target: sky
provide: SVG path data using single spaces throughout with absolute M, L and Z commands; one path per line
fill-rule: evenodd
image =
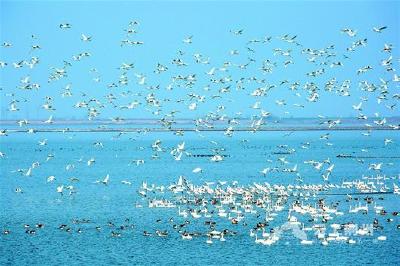
M 399 68 L 400 20 L 400 4 L 396 1 L 355 1 L 351 2 L 335 1 L 120 1 L 56 1 L 1 1 L 0 17 L 1 31 L 1 43 L 12 43 L 10 48 L 0 47 L 0 61 L 7 62 L 7 66 L 0 68 L 1 119 L 45 119 L 51 115 L 56 119 L 87 119 L 87 110 L 72 107 L 79 101 L 96 98 L 106 104 L 98 118 L 109 118 L 118 116 L 126 118 L 159 118 L 168 111 L 179 110 L 178 118 L 200 117 L 211 111 L 215 112 L 221 104 L 225 109 L 218 111 L 232 117 L 239 112 L 245 117 L 250 117 L 260 111 L 250 108 L 256 101 L 261 101 L 261 108 L 278 117 L 315 117 L 319 114 L 332 117 L 355 117 L 358 113 L 350 106 L 358 104 L 365 93 L 360 90 L 358 84 L 361 79 L 380 84 L 379 77 L 390 81 L 394 74 L 385 72 L 379 63 L 389 55 L 381 51 L 385 43 L 393 44 L 393 68 Z M 256 99 L 249 95 L 258 85 L 250 83 L 244 91 L 238 91 L 232 86 L 231 92 L 216 100 L 211 98 L 222 85 L 217 85 L 210 91 L 203 90 L 209 83 L 209 79 L 205 73 L 213 67 L 221 68 L 224 62 L 230 61 L 234 64 L 245 64 L 250 56 L 257 62 L 246 69 L 231 68 L 228 73 L 217 73 L 234 79 L 257 76 L 265 79 L 267 84 L 279 84 L 281 80 L 297 81 L 303 85 L 309 81 L 315 82 L 321 89 L 319 101 L 308 103 L 306 93 L 302 92 L 302 97 L 295 96 L 293 92 L 281 86 L 274 89 L 265 97 Z M 339 59 L 345 63 L 342 69 L 326 67 L 326 73 L 321 77 L 309 78 L 304 73 L 318 69 L 308 63 L 301 50 L 307 48 L 322 49 L 334 44 Z M 104 96 L 108 94 L 118 95 L 116 106 L 126 105 L 133 101 L 144 102 L 144 96 L 152 92 L 160 99 L 171 99 L 163 102 L 161 114 L 154 113 L 154 108 L 147 108 L 144 103 L 134 110 L 121 110 L 107 103 Z M 292 49 L 292 64 L 285 68 L 280 65 L 270 74 L 262 74 L 259 69 L 260 63 L 267 59 L 283 62 L 272 53 L 275 48 Z M 383 104 L 378 105 L 374 94 L 369 94 L 370 101 L 363 103 L 363 112 L 369 116 L 377 112 L 384 116 L 400 116 L 398 109 L 390 110 Z M 340 84 L 346 79 L 351 80 L 351 96 L 346 97 L 324 92 L 324 83 L 335 77 Z M 198 80 L 193 88 L 164 89 L 171 83 L 171 76 L 194 74 Z M 135 67 L 128 72 L 129 86 L 109 89 L 108 85 L 117 81 L 122 72 L 118 67 L 123 63 L 134 63 Z M 133 19 L 138 21 L 137 32 L 131 39 L 145 42 L 137 46 L 121 46 L 121 41 L 127 38 L 125 30 Z M 49 76 L 55 68 L 62 68 L 64 60 L 74 64 L 68 70 L 68 77 L 48 83 Z M 34 56 L 39 57 L 40 63 L 32 69 L 26 67 L 15 69 L 11 63 L 30 59 Z M 21 79 L 28 76 L 32 82 L 41 84 L 39 91 L 29 91 L 19 89 Z M 368 38 L 368 45 L 351 54 L 344 51 L 353 41 Z M 190 93 L 207 96 L 205 102 L 197 102 L 197 110 L 189 110 L 190 100 L 186 95 Z M 247 41 L 272 35 L 272 42 L 266 45 L 246 45 Z M 285 34 L 294 35 L 302 47 L 295 47 L 277 38 Z M 193 58 L 194 53 L 199 53 L 210 59 L 210 64 L 195 64 Z M 42 108 L 46 96 L 52 97 L 55 111 L 49 111 Z M 356 74 L 356 69 L 372 64 L 374 70 L 360 76 Z M 179 57 L 189 64 L 184 68 L 171 65 L 171 60 Z M 157 62 L 168 66 L 168 71 L 160 74 L 153 73 Z M 75 63 L 71 56 L 88 51 L 91 56 Z M 357 29 L 357 36 L 352 38 L 340 32 L 344 28 Z M 69 83 L 74 96 L 66 98 L 60 97 L 63 90 Z M 146 74 L 146 86 L 139 85 L 135 74 Z M 398 84 L 391 82 L 388 89 L 391 95 L 399 92 Z M 10 102 L 17 99 L 18 112 L 9 112 Z M 372 28 L 378 26 L 388 26 L 382 33 L 373 33 Z M 92 42 L 84 42 L 80 39 L 82 33 L 93 37 Z M 59 28 L 60 23 L 70 23 L 72 28 L 63 30 Z M 193 34 L 193 42 L 189 44 L 183 43 L 183 39 Z M 287 106 L 279 106 L 274 101 L 285 99 Z M 236 36 L 230 31 L 243 29 L 243 35 Z M 128 90 L 140 95 L 119 96 Z M 160 90 L 149 90 L 144 87 L 160 85 Z M 238 56 L 229 55 L 234 48 L 240 52 Z M 42 49 L 33 51 L 31 47 L 37 43 Z M 257 53 L 249 53 L 246 47 L 254 47 Z M 293 107 L 294 103 L 303 104 L 304 108 Z M 177 50 L 185 51 L 184 56 L 178 56 Z M 350 59 L 343 59 L 342 53 L 349 55 Z M 100 82 L 93 82 L 94 77 L 100 77 Z M 185 99 L 181 104 L 175 103 L 179 99 Z M 396 103 L 390 98 L 387 105 Z M 90 72 L 95 67 L 99 74 Z

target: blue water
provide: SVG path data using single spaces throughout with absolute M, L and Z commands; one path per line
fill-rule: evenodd
M 0 237 L 1 265 L 110 264 L 133 264 L 146 265 L 155 263 L 168 265 L 185 264 L 193 265 L 268 264 L 292 265 L 295 261 L 300 265 L 331 265 L 399 264 L 400 230 L 395 228 L 400 222 L 399 216 L 392 216 L 390 212 L 399 211 L 400 196 L 386 194 L 383 200 L 374 199 L 389 212 L 386 216 L 377 215 L 373 211 L 366 215 L 348 213 L 349 203 L 345 202 L 345 196 L 324 196 L 329 204 L 340 200 L 339 210 L 346 213 L 333 222 L 345 222 L 352 221 L 359 224 L 371 224 L 375 216 L 385 228 L 374 236 L 361 238 L 357 244 L 333 243 L 325 247 L 318 244 L 303 246 L 290 234 L 285 234 L 279 242 L 271 246 L 256 245 L 248 232 L 261 219 L 250 215 L 245 218 L 247 226 L 230 224 L 228 220 L 215 218 L 219 229 L 227 228 L 239 232 L 234 236 L 227 236 L 227 242 L 214 241 L 213 245 L 207 245 L 204 237 L 196 237 L 190 241 L 184 241 L 173 229 L 169 218 L 174 217 L 174 223 L 182 223 L 185 219 L 177 215 L 177 209 L 147 208 L 147 200 L 141 199 L 137 192 L 143 181 L 166 186 L 178 179 L 181 174 L 196 185 L 208 181 L 237 181 L 242 185 L 266 182 L 273 184 L 283 184 L 296 183 L 294 175 L 289 173 L 270 173 L 264 177 L 259 171 L 268 166 L 284 167 L 277 161 L 277 157 L 286 157 L 290 167 L 296 163 L 305 184 L 323 182 L 318 172 L 302 162 L 312 159 L 320 160 L 329 158 L 336 167 L 332 173 L 330 181 L 334 184 L 359 179 L 364 175 L 374 175 L 373 171 L 367 169 L 370 162 L 383 162 L 382 175 L 395 177 L 392 181 L 398 183 L 400 140 L 399 135 L 392 131 L 373 132 L 370 137 L 361 136 L 359 131 L 333 133 L 330 140 L 335 145 L 327 146 L 326 141 L 318 139 L 326 132 L 313 131 L 309 132 L 297 132 L 285 137 L 286 132 L 235 133 L 231 139 L 221 133 L 203 132 L 201 136 L 190 132 L 179 138 L 171 133 L 125 134 L 118 138 L 112 133 L 38 133 L 26 138 L 26 134 L 16 133 L 0 139 L 1 149 L 7 156 L 0 160 L 1 178 L 1 198 L 0 229 L 9 229 L 11 233 Z M 175 161 L 169 151 L 182 141 L 186 142 L 186 152 L 194 154 L 209 154 L 216 145 L 209 140 L 218 141 L 218 148 L 224 148 L 223 154 L 230 155 L 218 163 L 210 162 L 209 158 L 184 156 L 181 161 Z M 361 155 L 361 148 L 368 148 L 368 155 L 378 158 L 366 159 L 362 164 L 351 158 L 336 158 L 337 154 L 354 152 Z M 151 144 L 157 139 L 162 139 L 162 147 L 167 150 L 159 153 L 160 158 L 152 160 Z M 157 229 L 168 230 L 170 234 L 166 238 L 142 236 L 143 230 L 153 232 Z M 208 228 L 203 223 L 208 218 L 192 219 L 190 230 L 204 231 Z M 37 160 L 41 165 L 34 169 L 30 177 L 13 172 L 19 168 L 27 168 Z M 72 195 L 56 193 L 56 187 L 62 184 L 75 186 L 76 193 Z M 38 223 L 43 223 L 45 228 L 37 229 L 35 235 L 25 234 L 24 223 L 33 226 Z M 282 149 L 276 145 L 285 144 L 297 151 L 289 155 L 277 155 L 273 153 Z M 111 232 L 121 225 L 128 225 L 119 238 L 111 237 Z M 93 183 L 103 178 L 108 172 L 110 176 L 109 186 Z M 145 164 L 137 166 L 129 164 L 132 159 L 145 159 Z M 91 223 L 73 224 L 72 219 L 89 219 Z M 66 224 L 72 229 L 70 233 L 57 229 L 62 224 Z M 394 143 L 385 147 L 382 138 L 392 138 Z M 387 241 L 376 241 L 376 236 L 382 234 L 388 237 Z M 196 167 L 201 167 L 204 172 L 198 175 L 191 172 Z M 312 149 L 301 149 L 302 143 L 309 141 Z M 92 157 L 96 159 L 95 164 L 89 167 L 85 162 Z M 279 214 L 276 224 L 285 219 L 287 212 Z M 45 181 L 49 175 L 55 175 L 56 181 L 49 183 Z M 48 139 L 47 146 L 39 146 L 36 141 Z M 93 142 L 103 142 L 104 148 L 94 147 Z M 122 185 L 121 180 L 130 180 L 133 186 Z M 65 170 L 67 164 L 75 165 L 74 170 Z M 46 163 L 47 155 L 51 153 L 55 157 Z M 20 187 L 24 193 L 14 193 L 15 187 Z M 79 181 L 70 181 L 69 177 L 77 177 Z M 393 222 L 387 223 L 386 218 L 394 218 Z M 142 204 L 144 208 L 136 208 L 136 203 Z M 300 218 L 303 222 L 308 223 L 305 216 Z M 110 221 L 114 223 L 115 227 L 107 226 Z M 95 226 L 101 226 L 101 231 L 96 231 Z M 390 155 L 396 158 L 379 158 Z M 83 231 L 77 234 L 79 228 Z

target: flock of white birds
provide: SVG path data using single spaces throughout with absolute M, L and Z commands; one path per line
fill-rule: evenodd
M 32 35 L 32 44 L 28 54 L 30 58 L 25 58 L 16 62 L 0 62 L 0 68 L 14 68 L 23 73 L 15 90 L 9 86 L 3 90 L 5 99 L 10 99 L 8 111 L 15 114 L 21 111 L 21 105 L 30 105 L 29 97 L 43 97 L 43 105 L 37 107 L 47 111 L 49 118 L 43 121 L 48 124 L 53 123 L 53 117 L 66 118 L 64 113 L 57 114 L 56 102 L 60 100 L 54 96 L 54 91 L 59 93 L 64 102 L 60 108 L 67 106 L 86 111 L 88 120 L 107 117 L 101 115 L 103 109 L 109 109 L 111 113 L 123 115 L 112 117 L 112 121 L 118 122 L 132 118 L 130 110 L 139 109 L 143 115 L 139 118 L 148 117 L 146 113 L 151 112 L 150 118 L 158 119 L 167 128 L 175 123 L 175 117 L 182 112 L 185 116 L 196 115 L 195 127 L 208 126 L 214 121 L 226 121 L 229 126 L 226 130 L 228 134 L 240 123 L 240 119 L 251 117 L 252 126 L 256 131 L 272 113 L 267 109 L 273 104 L 283 109 L 279 114 L 296 114 L 296 109 L 314 108 L 312 104 L 319 101 L 320 97 L 329 97 L 336 96 L 351 97 L 353 93 L 361 96 L 349 109 L 355 111 L 359 120 L 368 120 L 368 116 L 362 112 L 368 101 L 377 107 L 384 106 L 395 116 L 400 95 L 396 90 L 400 81 L 395 69 L 396 59 L 393 55 L 394 45 L 382 42 L 381 61 L 359 66 L 352 70 L 347 66 L 353 66 L 352 62 L 369 55 L 362 52 L 368 45 L 368 39 L 359 35 L 357 31 L 349 28 L 343 28 L 340 32 L 348 37 L 348 44 L 345 49 L 337 48 L 334 44 L 318 49 L 308 48 L 301 44 L 297 35 L 268 36 L 247 40 L 243 38 L 245 30 L 232 30 L 231 33 L 245 44 L 243 48 L 228 50 L 228 58 L 224 58 L 222 63 L 213 63 L 211 58 L 198 52 L 189 55 L 185 50 L 193 51 L 194 37 L 190 36 L 183 39 L 183 48 L 179 50 L 170 62 L 157 62 L 151 73 L 145 73 L 135 67 L 133 62 L 124 62 L 119 66 L 120 74 L 115 81 L 103 82 L 101 73 L 94 67 L 89 67 L 89 73 L 93 78 L 95 93 L 91 90 L 74 89 L 74 82 L 69 76 L 74 67 L 92 55 L 91 44 L 96 42 L 95 37 L 81 33 L 81 41 L 87 43 L 87 50 L 79 52 L 64 59 L 60 66 L 51 68 L 48 77 L 48 84 L 44 85 L 34 81 L 30 75 L 41 62 L 38 55 L 42 49 L 39 36 Z M 126 38 L 121 41 L 120 46 L 131 46 L 144 45 L 144 41 L 139 41 L 139 22 L 133 20 L 125 30 Z M 385 126 L 398 129 L 398 125 L 387 124 L 387 120 L 376 111 L 373 116 L 374 125 Z M 323 115 L 315 113 L 314 117 L 320 116 L 322 122 L 331 128 L 341 124 L 340 120 L 324 119 Z M 3 53 L 13 55 L 13 44 L 9 42 L 2 42 Z M 58 88 L 48 95 L 42 96 L 41 91 L 55 82 Z M 378 40 L 387 29 L 383 27 L 374 27 L 372 31 Z M 63 23 L 59 25 L 61 31 L 71 31 L 73 26 L 69 23 Z M 28 119 L 20 119 L 17 124 L 24 127 L 29 124 Z M 199 113 L 195 111 L 206 103 L 209 110 L 203 110 Z M 243 106 L 239 103 L 243 100 L 254 102 L 249 106 Z M 273 98 L 277 91 L 284 92 L 281 98 Z M 339 79 L 334 76 L 343 76 L 343 72 L 347 73 L 349 78 Z M 93 95 L 103 91 L 107 93 L 100 98 Z M 289 107 L 291 95 L 297 99 Z M 69 105 L 68 98 L 79 99 Z M 288 77 L 282 78 L 282 74 L 290 70 Z M 35 90 L 35 94 L 17 92 Z
M 180 119 L 191 114 L 193 130 L 201 137 L 204 131 L 221 127 L 225 137 L 232 137 L 236 130 L 245 128 L 249 132 L 256 132 L 271 124 L 279 123 L 278 115 L 267 109 L 271 105 L 282 114 L 289 116 L 299 110 L 311 109 L 323 97 L 342 97 L 355 98 L 353 94 L 358 95 L 351 106 L 345 106 L 338 100 L 339 109 L 351 109 L 358 121 L 364 121 L 362 135 L 367 138 L 375 129 L 400 130 L 400 125 L 393 122 L 398 115 L 397 106 L 400 96 L 398 92 L 400 79 L 394 67 L 400 59 L 393 56 L 394 44 L 382 42 L 380 53 L 382 59 L 351 70 L 346 65 L 353 66 L 352 59 L 368 55 L 362 53 L 369 40 L 353 29 L 345 28 L 340 31 L 346 38 L 347 47 L 339 50 L 334 43 L 324 48 L 315 49 L 305 47 L 297 35 L 267 36 L 245 40 L 245 29 L 230 30 L 231 36 L 244 42 L 244 47 L 228 50 L 228 56 L 223 63 L 214 63 L 211 58 L 198 52 L 190 54 L 185 50 L 195 44 L 195 36 L 188 36 L 182 40 L 183 49 L 178 50 L 170 62 L 157 62 L 150 73 L 145 73 L 136 68 L 135 62 L 123 62 L 118 68 L 120 73 L 116 80 L 105 83 L 99 70 L 93 66 L 88 69 L 96 88 L 104 88 L 94 93 L 105 92 L 103 96 L 94 96 L 91 91 L 76 90 L 69 74 L 76 65 L 92 56 L 91 43 L 96 43 L 96 36 L 81 33 L 80 40 L 87 44 L 87 50 L 75 54 L 66 59 L 57 67 L 51 67 L 46 86 L 37 82 L 29 74 L 42 62 L 37 54 L 41 51 L 40 37 L 32 35 L 29 57 L 16 62 L 0 62 L 0 68 L 13 68 L 24 73 L 15 88 L 2 88 L 0 92 L 9 105 L 6 111 L 19 118 L 14 128 L 2 129 L 0 134 L 3 138 L 21 131 L 30 134 L 47 130 L 43 125 L 57 125 L 57 117 L 63 118 L 69 111 L 66 106 L 85 114 L 88 120 L 104 119 L 104 114 L 117 114 L 109 119 L 114 124 L 121 124 L 141 114 L 154 120 L 156 125 L 179 136 L 185 135 L 185 130 L 179 128 Z M 274 186 L 257 184 L 246 187 L 220 182 L 216 189 L 207 184 L 199 187 L 190 184 L 182 176 L 178 183 L 168 187 L 158 186 L 149 187 L 145 182 L 138 190 L 141 197 L 148 200 L 148 206 L 166 208 L 186 204 L 194 204 L 198 208 L 179 209 L 179 216 L 194 218 L 211 217 L 227 218 L 235 225 L 244 219 L 243 213 L 255 214 L 265 212 L 265 221 L 255 226 L 250 235 L 256 237 L 256 243 L 271 245 L 280 238 L 272 231 L 267 233 L 265 229 L 292 196 L 312 198 L 321 192 L 349 188 L 356 189 L 358 193 L 399 193 L 398 186 L 389 187 L 385 182 L 396 178 L 376 177 L 347 184 L 335 185 L 329 184 L 329 178 L 336 166 L 327 158 L 320 161 L 308 160 L 303 163 L 312 166 L 321 176 L 322 184 L 306 186 Z M 293 213 L 310 214 L 314 220 L 324 222 L 344 214 L 335 207 L 325 205 L 323 201 L 314 206 L 306 205 L 296 201 L 290 204 L 288 222 L 297 226 L 298 222 Z M 152 159 L 157 159 L 160 153 L 169 153 L 177 162 L 192 154 L 185 149 L 185 141 L 170 149 L 164 148 L 161 140 L 157 138 L 149 148 L 153 151 Z M 140 23 L 132 20 L 124 31 L 125 36 L 118 49 L 145 45 L 145 41 L 140 40 Z M 318 240 L 325 246 L 330 241 L 352 241 L 338 233 L 350 225 L 332 225 L 334 232 L 330 235 L 324 234 L 326 227 L 314 225 L 311 229 L 319 234 Z M 277 159 L 280 166 L 256 170 L 265 176 L 274 171 L 292 173 L 302 182 L 297 164 L 290 164 L 286 156 Z M 42 97 L 43 87 L 63 84 L 61 89 L 56 90 L 57 96 L 44 95 L 42 105 L 33 107 L 29 97 Z M 42 121 L 30 121 L 21 114 L 27 107 L 44 109 L 47 115 Z M 329 117 L 316 113 L 320 125 L 330 130 L 340 128 L 343 119 Z M 230 234 L 229 230 L 216 231 L 214 223 L 209 223 L 211 231 L 207 233 L 207 243 L 212 243 L 212 237 L 225 241 L 224 235 Z M 167 191 L 173 194 L 186 193 L 187 197 L 167 201 L 147 197 Z M 225 160 L 217 141 L 210 141 L 215 147 L 214 153 L 208 156 L 210 161 L 216 163 Z M 55 190 L 62 195 L 76 193 L 74 185 L 59 184 Z M 384 165 L 381 161 L 366 165 L 371 174 L 381 174 Z M 40 163 L 34 162 L 27 168 L 16 169 L 21 175 L 31 176 Z M 388 29 L 384 26 L 372 28 L 373 38 L 379 40 Z M 183 239 L 191 239 L 195 234 L 189 232 L 174 224 Z M 2 53 L 12 52 L 13 42 L 3 41 Z M 94 182 L 100 185 L 109 185 L 111 173 Z M 61 23 L 58 30 L 66 32 L 73 30 L 71 23 Z M 324 133 L 318 138 L 326 141 L 327 148 L 333 145 L 329 140 L 331 133 Z M 131 165 L 139 166 L 145 163 L 147 157 L 131 160 Z M 90 167 L 97 161 L 94 157 L 86 159 L 79 159 Z M 334 77 L 342 70 L 352 78 L 341 79 Z M 383 138 L 382 143 L 385 147 L 394 143 L 392 138 Z M 285 145 L 280 145 L 286 154 L 295 153 L 293 149 Z M 386 215 L 383 209 L 375 205 L 375 212 L 380 215 Z M 293 73 L 286 78 L 279 78 L 289 68 Z M 93 146 L 102 150 L 104 144 L 98 140 Z M 48 139 L 37 142 L 39 146 L 48 146 Z M 169 234 L 164 231 L 157 230 L 156 235 L 163 237 Z M 197 166 L 192 172 L 197 175 L 204 170 Z M 56 182 L 56 176 L 47 176 L 47 182 Z M 310 149 L 310 143 L 302 143 L 301 149 Z M 371 233 L 360 228 L 359 235 L 366 235 Z M 0 152 L 1 160 L 7 160 L 7 154 Z M 123 185 L 133 185 L 130 180 L 122 180 Z M 376 109 L 383 108 L 386 115 L 381 115 Z M 67 164 L 66 170 L 74 169 L 74 164 Z M 53 159 L 55 154 L 48 154 L 46 161 Z M 14 192 L 23 193 L 23 188 L 17 187 Z M 356 212 L 362 212 L 366 209 L 360 205 Z M 263 238 L 259 239 L 257 233 L 262 230 Z M 368 103 L 368 108 L 370 115 L 363 110 Z M 312 244 L 307 239 L 301 244 Z M 27 232 L 36 232 L 28 226 Z M 65 225 L 59 228 L 64 230 L 69 227 Z M 270 95 L 282 95 L 276 99 Z M 241 103 L 251 101 L 250 106 Z M 79 178 L 73 178 L 72 182 L 78 182 Z M 113 230 L 113 236 L 121 236 Z M 66 127 L 62 132 L 72 131 Z M 125 133 L 122 128 L 118 136 Z M 368 152 L 367 147 L 360 152 Z M 145 128 L 141 132 L 151 131 Z M 145 232 L 146 237 L 152 233 Z M 277 201 L 271 199 L 278 196 Z M 61 101 L 60 107 L 56 104 Z

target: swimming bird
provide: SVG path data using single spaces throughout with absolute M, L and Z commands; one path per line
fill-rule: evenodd
M 135 159 L 137 160 L 133 160 L 130 162 L 136 164 L 136 166 L 138 166 L 143 164 L 146 162 L 142 159 Z
M 59 194 L 63 195 L 64 185 L 61 185 L 56 188 L 57 193 L 61 193 Z
M 202 171 L 203 170 L 199 167 L 197 167 L 193 169 L 192 172 L 195 173 L 201 173 Z
M 384 141 L 384 145 L 386 146 L 391 143 L 393 143 L 393 139 L 391 139 L 385 138 Z
M 121 183 L 127 185 L 131 186 L 132 184 L 130 181 L 122 180 Z

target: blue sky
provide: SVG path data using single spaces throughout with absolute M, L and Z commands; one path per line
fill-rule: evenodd
M 138 84 L 134 74 L 147 74 L 146 85 L 160 85 L 160 90 L 154 91 L 158 98 L 186 99 L 181 105 L 173 102 L 163 102 L 163 111 L 180 110 L 178 117 L 185 118 L 198 117 L 215 110 L 220 104 L 225 106 L 224 113 L 230 116 L 242 111 L 244 118 L 260 112 L 249 107 L 256 101 L 261 101 L 261 108 L 277 116 L 314 117 L 318 114 L 345 117 L 358 115 L 351 106 L 360 102 L 360 96 L 366 95 L 357 88 L 360 78 L 379 84 L 379 77 L 390 80 L 394 73 L 387 73 L 378 65 L 389 55 L 381 52 L 384 42 L 393 44 L 394 68 L 399 68 L 400 20 L 400 6 L 398 2 L 371 1 L 367 2 L 289 1 L 219 1 L 173 1 L 99 1 L 45 2 L 35 1 L 1 1 L 1 42 L 12 42 L 11 48 L 0 48 L 0 61 L 8 62 L 8 66 L 0 69 L 1 97 L 1 119 L 27 118 L 32 119 L 45 119 L 51 114 L 57 119 L 86 118 L 86 110 L 73 108 L 74 104 L 82 99 L 81 92 L 87 94 L 86 99 L 94 98 L 99 99 L 106 104 L 99 117 L 104 118 L 119 116 L 126 118 L 158 118 L 163 115 L 154 115 L 143 105 L 135 110 L 123 111 L 114 108 L 104 100 L 104 95 L 111 93 L 115 95 L 128 90 L 145 95 L 151 92 Z M 221 67 L 224 62 L 230 61 L 236 64 L 245 64 L 249 56 L 255 59 L 258 64 L 243 71 L 233 67 L 227 75 L 235 79 L 255 76 L 266 79 L 268 84 L 276 84 L 285 79 L 303 84 L 311 79 L 321 87 L 319 102 L 313 103 L 307 102 L 305 92 L 300 99 L 286 88 L 278 87 L 267 96 L 259 99 L 249 96 L 256 85 L 249 85 L 245 91 L 232 90 L 221 99 L 208 100 L 218 89 L 208 92 L 202 90 L 209 82 L 204 73 L 214 67 Z M 304 48 L 321 49 L 333 44 L 345 66 L 339 70 L 328 67 L 322 78 L 310 79 L 304 73 L 317 69 L 308 63 L 300 52 Z M 294 63 L 287 68 L 277 67 L 271 75 L 262 75 L 257 67 L 265 59 L 281 60 L 273 56 L 273 48 L 294 49 L 292 59 Z M 324 83 L 334 77 L 341 82 L 347 79 L 352 81 L 350 97 L 343 97 L 323 92 Z M 165 90 L 172 76 L 192 74 L 196 72 L 197 82 L 193 89 L 175 88 L 171 91 Z M 133 19 L 139 21 L 138 32 L 133 39 L 145 42 L 141 47 L 120 47 L 121 40 L 126 38 L 124 30 Z M 369 115 L 378 112 L 385 116 L 399 116 L 398 109 L 390 110 L 383 104 L 376 104 L 375 94 L 370 94 L 369 101 L 365 103 L 363 113 Z M 135 68 L 128 73 L 130 84 L 125 88 L 109 89 L 106 85 L 118 81 L 121 71 L 117 69 L 123 63 L 135 63 Z M 64 59 L 74 64 L 69 70 L 67 78 L 49 83 L 47 81 L 52 67 L 62 68 Z M 368 46 L 348 55 L 350 59 L 342 59 L 341 54 L 354 40 L 368 38 Z M 254 45 L 256 53 L 250 55 L 246 50 L 246 41 L 260 37 L 273 36 L 273 41 L 267 45 Z M 20 84 L 20 79 L 27 76 L 42 86 L 38 92 L 16 89 Z M 26 68 L 16 69 L 11 66 L 13 62 L 30 59 L 33 55 L 39 57 L 40 63 L 33 69 Z M 206 96 L 206 103 L 199 103 L 196 111 L 190 111 L 187 107 L 190 102 L 186 96 L 189 92 Z M 299 49 L 277 39 L 284 34 L 297 35 L 296 40 L 304 46 Z M 172 59 L 177 58 L 178 49 L 186 53 L 181 57 L 190 64 L 185 69 L 171 66 Z M 210 65 L 200 65 L 193 62 L 193 53 L 200 53 L 210 58 Z M 44 102 L 45 96 L 52 96 L 56 111 L 49 112 L 40 107 Z M 124 105 L 134 100 L 143 101 L 143 96 L 118 97 L 116 105 Z M 366 65 L 374 65 L 374 70 L 360 77 L 356 75 L 356 70 Z M 169 66 L 168 71 L 159 75 L 152 73 L 158 62 Z M 71 83 L 73 95 L 70 99 L 61 97 L 62 88 Z M 339 31 L 346 27 L 358 30 L 357 37 L 352 38 Z M 86 51 L 92 56 L 73 63 L 72 56 Z M 19 112 L 11 112 L 7 110 L 12 99 L 18 99 Z M 93 40 L 87 44 L 79 39 L 82 33 L 93 36 Z M 90 68 L 97 68 L 102 82 L 94 83 L 95 74 L 90 72 Z M 371 31 L 374 26 L 388 26 L 382 34 Z M 400 91 L 392 81 L 389 87 L 390 95 Z M 61 30 L 58 24 L 67 22 L 72 25 L 71 29 Z M 192 44 L 186 44 L 181 41 L 189 35 L 194 35 Z M 242 36 L 235 36 L 229 30 L 244 29 Z M 287 106 L 281 107 L 274 102 L 283 99 L 287 100 Z M 30 47 L 36 43 L 43 48 L 32 52 Z M 228 54 L 233 48 L 241 52 L 235 57 Z M 304 104 L 305 108 L 292 107 L 294 103 Z M 391 98 L 386 104 L 395 103 Z M 31 34 L 38 37 L 32 41 Z

